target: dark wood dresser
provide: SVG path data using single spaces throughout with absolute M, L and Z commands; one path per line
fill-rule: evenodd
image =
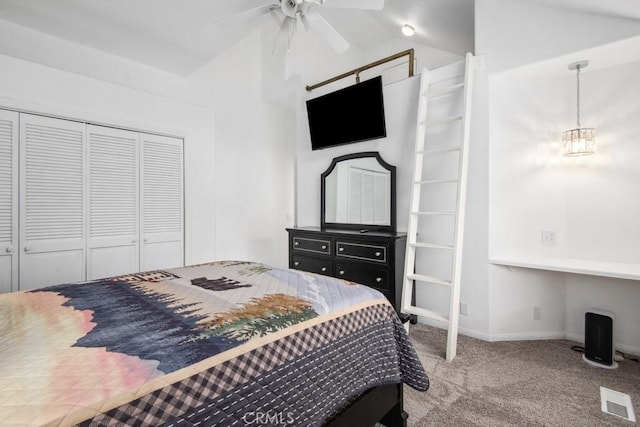
M 349 230 L 323 229 L 319 227 L 303 227 L 299 228 L 288 228 L 289 238 L 289 268 L 327 275 L 360 283 L 376 289 L 385 295 L 399 314 L 405 255 L 406 233 Z

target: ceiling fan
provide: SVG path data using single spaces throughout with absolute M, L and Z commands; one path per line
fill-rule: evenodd
M 242 12 L 224 20 L 225 21 L 238 21 L 269 14 L 275 19 L 279 26 L 274 51 L 281 39 L 286 38 L 287 49 L 290 53 L 292 41 L 296 32 L 301 28 L 306 31 L 312 28 L 320 33 L 327 42 L 336 52 L 341 53 L 348 49 L 349 44 L 333 26 L 317 12 L 320 7 L 327 7 L 372 10 L 381 10 L 384 6 L 384 0 L 275 0 L 277 2 Z

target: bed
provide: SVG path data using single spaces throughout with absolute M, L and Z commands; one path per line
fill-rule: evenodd
M 0 295 L 0 419 L 6 425 L 164 425 L 168 426 L 295 425 L 366 425 L 380 418 L 387 425 L 402 425 L 407 418 L 402 408 L 402 383 L 426 392 L 430 382 L 395 312 L 383 295 L 368 287 L 320 275 L 240 261 L 223 261 L 206 264 L 137 274 Z

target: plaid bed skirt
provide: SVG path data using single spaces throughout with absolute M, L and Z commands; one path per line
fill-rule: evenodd
M 376 304 L 297 332 L 173 384 L 168 385 L 141 398 L 97 416 L 81 425 L 182 426 L 244 426 L 251 425 L 310 426 L 321 425 L 338 412 L 355 397 L 374 386 L 403 382 L 418 390 L 428 390 L 429 382 L 403 327 L 391 306 L 387 304 Z

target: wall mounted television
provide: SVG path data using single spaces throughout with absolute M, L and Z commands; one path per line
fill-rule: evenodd
M 312 150 L 316 150 L 339 145 L 386 137 L 386 132 L 382 80 L 379 76 L 365 81 L 306 101 L 311 140 Z

